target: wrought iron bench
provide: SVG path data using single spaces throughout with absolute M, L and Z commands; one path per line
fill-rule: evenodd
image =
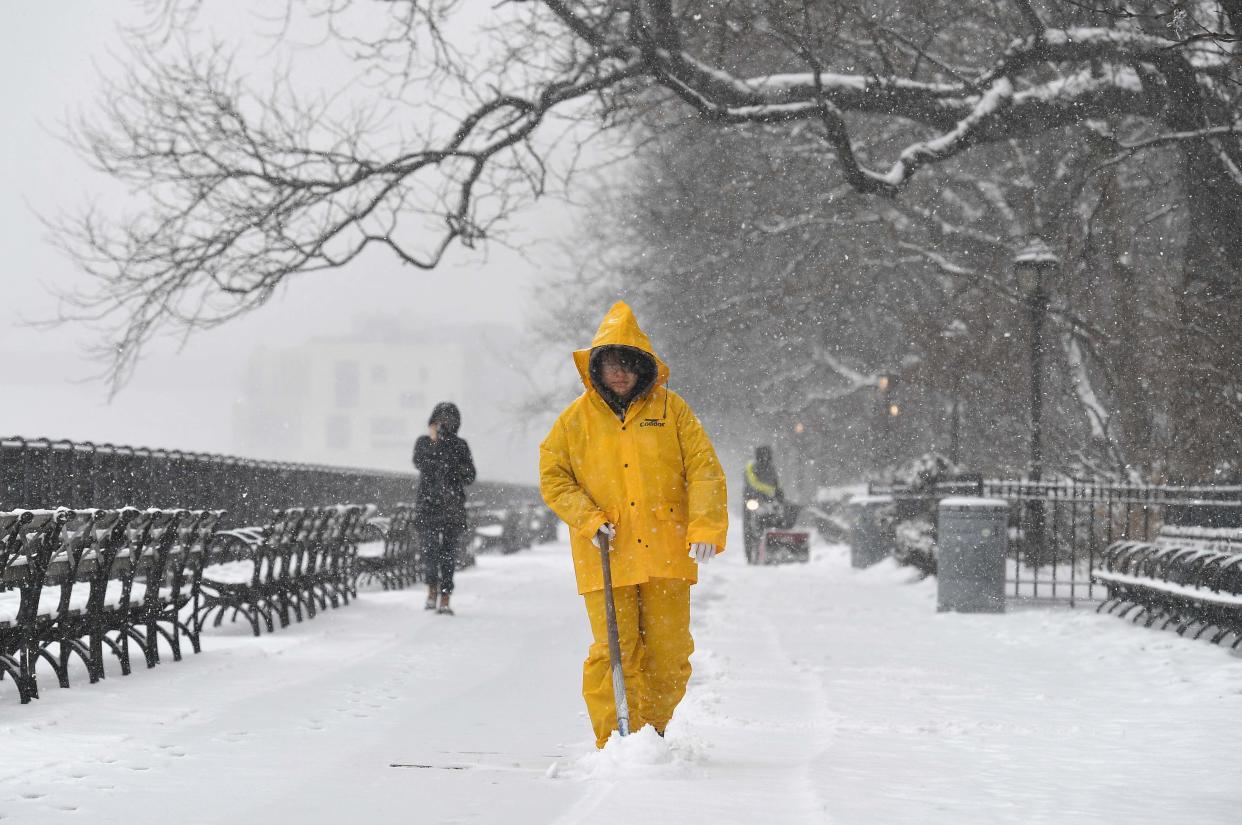
M 69 687 L 70 663 L 75 657 L 82 662 L 92 684 L 105 676 L 105 650 L 118 657 L 123 675 L 131 672 L 129 649 L 134 642 L 151 668 L 159 662 L 159 640 L 163 638 L 176 660 L 181 658 L 180 638 L 188 636 L 196 653 L 201 647 L 190 622 L 205 540 L 221 515 L 219 511 L 61 509 L 0 513 L 0 622 L 0 672 L 12 677 L 23 703 L 38 696 L 36 670 L 40 659 L 51 668 L 61 687 Z
M 37 630 L 39 622 L 39 604 L 43 594 L 43 582 L 64 525 L 73 514 L 64 508 L 56 510 L 23 510 L 0 513 L 0 562 L 3 566 L 0 575 L 5 597 L 0 605 L 0 653 L 3 671 L 12 677 L 23 705 L 39 695 L 35 673 L 37 660 L 43 653 Z M 57 668 L 59 661 L 52 658 L 51 664 Z
M 469 528 L 467 546 L 472 553 L 489 552 L 495 549 L 504 554 L 510 554 L 530 547 L 534 537 L 542 525 L 531 508 L 524 505 L 516 505 L 507 507 L 468 507 Z
M 255 635 L 307 618 L 313 618 L 319 611 L 340 606 L 356 595 L 353 570 L 363 524 L 363 508 L 353 504 L 322 508 L 293 508 L 275 511 L 269 523 L 257 531 L 226 531 L 216 534 L 201 578 L 195 623 L 199 631 L 208 620 L 218 627 L 230 610 L 232 622 L 244 616 Z
M 369 581 L 379 583 L 384 590 L 399 589 L 412 585 L 419 580 L 419 560 L 417 536 L 413 523 L 414 505 L 400 502 L 389 517 L 370 516 L 363 526 L 363 542 L 360 546 L 354 569 L 354 587 L 365 577 Z
M 1242 529 L 1231 527 L 1205 527 L 1178 525 L 1161 526 L 1154 542 L 1116 542 L 1104 552 L 1100 566 L 1093 573 L 1093 579 L 1107 588 L 1107 598 L 1097 609 L 1151 627 L 1159 623 L 1160 629 L 1175 627 L 1178 634 L 1198 639 L 1207 634 L 1211 642 L 1221 644 L 1232 637 L 1231 648 L 1242 645 Z

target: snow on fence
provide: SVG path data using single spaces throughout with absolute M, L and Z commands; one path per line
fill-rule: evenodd
M 12 437 L 0 439 L 0 509 L 35 508 L 59 505 L 74 508 L 99 507 L 189 507 L 226 510 L 227 526 L 264 524 L 273 509 L 363 501 L 386 505 L 409 499 L 415 474 L 249 459 L 235 456 L 86 442 Z

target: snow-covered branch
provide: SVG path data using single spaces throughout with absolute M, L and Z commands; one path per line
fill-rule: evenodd
M 482 244 L 514 209 L 545 192 L 548 146 L 537 138 L 555 116 L 606 123 L 677 119 L 664 104 L 677 99 L 708 123 L 761 125 L 773 141 L 818 139 L 829 187 L 844 181 L 857 192 L 898 196 L 929 166 L 945 164 L 982 145 L 1026 141 L 1073 125 L 1130 118 L 1152 124 L 1161 133 L 1142 146 L 1173 145 L 1183 150 L 1198 194 L 1191 198 L 1193 245 L 1242 252 L 1242 148 L 1237 135 L 1237 63 L 1225 52 L 1226 32 L 1215 40 L 1126 24 L 1077 25 L 1086 17 L 1020 1 L 998 13 L 987 4 L 931 3 L 922 14 L 876 26 L 874 9 L 865 3 L 751 0 L 739 4 L 686 6 L 662 0 L 542 0 L 496 7 L 485 29 L 489 47 L 466 50 L 451 22 L 470 13 L 457 0 L 396 0 L 367 6 L 367 19 L 381 24 L 363 35 L 345 33 L 348 10 L 362 0 L 308 0 L 286 5 L 286 16 L 326 21 L 326 40 L 339 42 L 400 101 L 343 117 L 278 83 L 281 92 L 261 97 L 240 85 L 226 58 L 208 49 L 169 59 L 165 41 L 147 51 L 80 135 L 83 148 L 100 169 L 138 192 L 137 218 L 108 221 L 92 210 L 57 224 L 67 249 L 96 279 L 98 290 L 68 297 L 66 317 L 112 321 L 104 347 L 118 381 L 161 323 L 188 329 L 217 324 L 262 303 L 288 275 L 344 266 L 369 247 L 382 247 L 413 268 L 436 268 L 450 246 Z M 1003 246 L 1009 237 L 928 213 L 943 235 Z M 198 9 L 201 0 L 158 0 L 167 22 Z M 754 222 L 759 231 L 795 231 L 792 219 Z M 1207 3 L 1236 25 L 1237 3 Z M 939 260 L 916 253 L 947 274 L 949 259 Z
M 1071 386 L 1089 421 L 1092 437 L 1103 441 L 1109 439 L 1110 422 L 1111 417 L 1108 411 L 1098 398 L 1089 376 L 1083 354 L 1076 339 L 1071 334 L 1063 334 L 1060 339 L 1070 371 Z

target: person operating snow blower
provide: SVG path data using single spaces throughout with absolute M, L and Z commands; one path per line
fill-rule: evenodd
M 569 527 L 577 587 L 583 596 L 594 639 L 583 666 L 583 692 L 598 746 L 602 748 L 618 725 L 618 706 L 628 705 L 630 730 L 649 724 L 662 735 L 685 691 L 691 671 L 690 586 L 697 581 L 698 567 L 724 550 L 727 530 L 726 478 L 710 441 L 688 404 L 666 386 L 670 370 L 655 352 L 629 306 L 619 301 L 607 313 L 589 348 L 572 353 L 585 389 L 560 415 L 540 447 L 541 494 L 548 505 Z M 614 690 L 604 583 L 605 566 L 611 569 L 612 598 L 625 689 Z
M 754 459 L 746 464 L 744 471 L 743 500 L 743 534 L 746 559 L 751 563 L 756 562 L 760 540 L 767 529 L 784 527 L 785 499 L 773 460 L 771 446 L 756 446 Z
M 809 531 L 794 528 L 801 507 L 787 501 L 779 481 L 770 446 L 757 446 L 755 450 L 755 458 L 745 465 L 743 492 L 743 532 L 745 554 L 748 564 L 783 563 L 789 561 L 806 563 L 809 559 Z

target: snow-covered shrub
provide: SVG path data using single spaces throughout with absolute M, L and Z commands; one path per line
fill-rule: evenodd
M 922 518 L 903 520 L 895 525 L 895 544 L 892 556 L 901 564 L 914 567 L 927 575 L 935 575 L 937 566 L 936 555 L 935 528 L 932 522 Z
M 906 490 L 896 497 L 893 557 L 902 564 L 912 566 L 928 574 L 936 573 L 935 523 L 938 500 L 935 494 L 936 485 L 947 477 L 958 472 L 959 468 L 942 455 L 935 453 L 927 453 L 902 465 L 893 472 L 893 482 Z

